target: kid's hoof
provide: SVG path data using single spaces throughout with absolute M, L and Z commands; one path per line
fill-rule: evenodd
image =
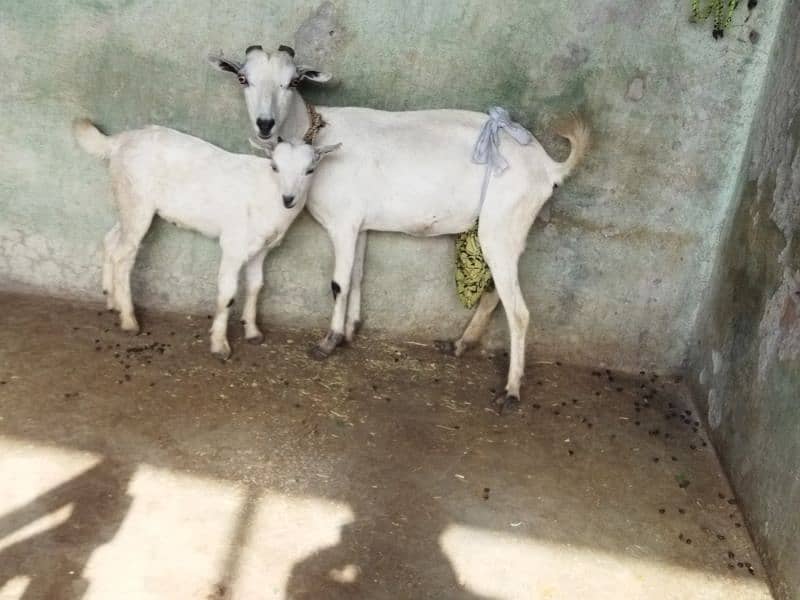
M 493 406 L 497 411 L 500 416 L 507 410 L 514 410 L 518 408 L 520 402 L 519 397 L 509 394 L 505 391 L 495 397 L 492 403 Z
M 456 345 L 454 341 L 448 340 L 434 340 L 434 347 L 442 353 L 448 355 L 454 356 L 456 353 Z
M 264 335 L 260 333 L 255 336 L 245 338 L 247 342 L 254 345 L 260 345 L 264 340 Z

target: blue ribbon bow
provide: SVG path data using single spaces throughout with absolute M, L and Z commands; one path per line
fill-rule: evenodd
M 533 135 L 519 123 L 512 121 L 507 110 L 498 106 L 489 109 L 488 113 L 489 117 L 482 129 L 473 150 L 472 163 L 487 165 L 481 193 L 481 207 L 484 201 L 486 192 L 491 175 L 501 175 L 509 166 L 507 160 L 499 151 L 500 137 L 500 131 L 505 130 L 519 145 L 529 145 L 534 139 Z

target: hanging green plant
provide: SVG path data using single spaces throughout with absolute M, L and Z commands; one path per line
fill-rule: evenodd
M 713 15 L 713 27 L 712 36 L 716 39 L 723 37 L 725 29 L 729 28 L 735 12 L 741 0 L 707 0 L 707 4 L 701 8 L 701 0 L 691 0 L 692 21 L 701 23 Z M 748 9 L 751 10 L 757 5 L 757 0 L 748 0 Z

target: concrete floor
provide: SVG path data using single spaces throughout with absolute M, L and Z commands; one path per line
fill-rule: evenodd
M 646 373 L 634 376 L 530 361 L 520 411 L 500 417 L 486 408 L 505 372 L 504 358 L 479 352 L 461 360 L 444 356 L 418 341 L 385 341 L 369 331 L 325 363 L 309 361 L 305 353 L 316 333 L 272 330 L 261 347 L 243 343 L 239 325 L 231 326 L 234 358 L 224 365 L 207 353 L 207 319 L 143 314 L 144 334 L 130 338 L 116 329 L 115 316 L 96 307 L 3 294 L 0 307 L 0 599 L 334 599 L 338 598 L 593 599 L 769 599 L 765 577 L 724 476 L 678 381 Z

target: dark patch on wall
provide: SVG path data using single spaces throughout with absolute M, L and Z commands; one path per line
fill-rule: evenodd
M 321 66 L 330 61 L 330 57 L 338 51 L 344 39 L 344 31 L 336 16 L 336 8 L 333 2 L 325 1 L 310 15 L 300 24 L 294 35 L 294 42 L 298 57 L 298 64 L 302 62 L 311 66 Z
M 555 56 L 549 61 L 550 67 L 560 70 L 574 70 L 582 66 L 588 62 L 590 55 L 590 49 L 572 42 L 567 43 L 567 53 Z
M 759 194 L 757 181 L 753 180 L 745 183 L 740 197 L 739 206 L 731 226 L 731 237 L 727 245 L 727 251 L 723 253 L 719 267 L 726 275 L 720 279 L 715 309 L 711 315 L 713 331 L 728 331 L 729 340 L 716 339 L 712 345 L 718 348 L 723 346 L 730 347 L 732 353 L 725 359 L 740 366 L 732 375 L 737 381 L 733 384 L 741 389 L 748 389 L 754 380 L 755 353 L 759 348 L 751 342 L 758 337 L 759 320 L 764 313 L 766 301 L 780 281 L 782 270 L 776 259 L 785 244 L 783 234 L 769 219 L 775 185 L 774 175 L 769 175 L 765 189 Z

